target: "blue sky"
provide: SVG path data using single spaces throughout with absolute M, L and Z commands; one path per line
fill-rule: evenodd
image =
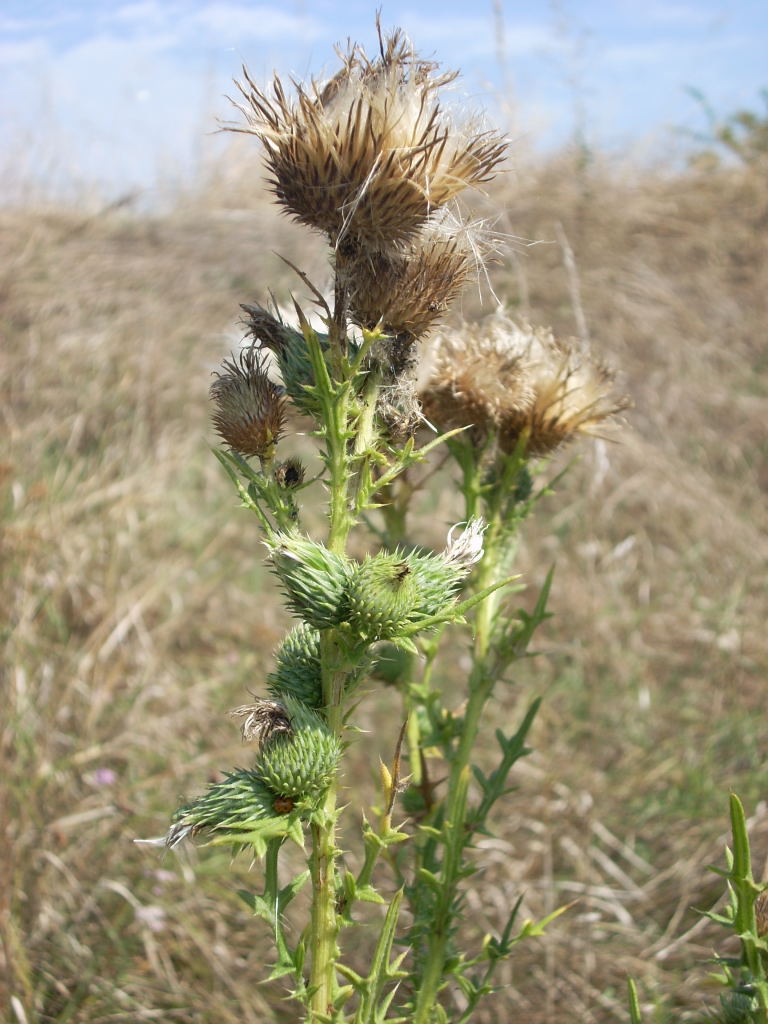
M 381 5 L 384 27 L 403 26 L 419 50 L 463 71 L 460 91 L 473 107 L 485 107 L 527 146 L 552 146 L 569 139 L 580 122 L 590 143 L 610 149 L 674 147 L 672 128 L 704 129 L 705 119 L 685 88 L 699 88 L 719 114 L 758 104 L 760 88 L 768 86 L 768 0 L 613 0 L 556 0 L 540 3 L 533 0 L 382 0 L 352 4 L 318 0 L 255 3 L 195 0 L 75 0 L 32 3 L 6 0 L 0 6 L 0 117 L 6 126 L 0 137 L 0 179 L 11 189 L 27 178 L 63 186 L 97 182 L 110 194 L 135 187 L 150 190 L 193 178 L 200 159 L 216 152 L 222 137 L 212 135 L 218 118 L 230 117 L 231 80 L 245 61 L 255 79 L 264 81 L 273 69 L 302 76 L 333 68 L 333 45 L 349 36 L 373 47 L 375 9 Z

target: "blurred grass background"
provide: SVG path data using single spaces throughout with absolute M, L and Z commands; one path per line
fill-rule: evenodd
M 234 161 L 163 213 L 34 202 L 0 210 L 3 453 L 0 468 L 3 664 L 0 728 L 0 920 L 4 1019 L 25 1024 L 155 1021 L 255 1024 L 296 1020 L 280 983 L 262 986 L 270 940 L 234 893 L 259 884 L 259 868 L 215 850 L 177 857 L 132 844 L 133 838 L 161 835 L 178 803 L 248 755 L 225 712 L 259 690 L 287 620 L 264 564 L 257 524 L 242 511 L 210 450 L 207 391 L 211 371 L 238 341 L 238 303 L 301 290 L 275 251 L 295 261 L 319 284 L 326 276 L 322 246 L 279 216 L 265 200 L 256 155 Z M 768 401 L 768 182 L 764 158 L 637 169 L 566 151 L 524 162 L 497 182 L 481 213 L 500 217 L 499 229 L 543 244 L 516 244 L 492 273 L 494 289 L 518 317 L 574 335 L 581 309 L 596 352 L 618 368 L 635 403 L 616 445 L 584 441 L 555 460 L 572 468 L 526 530 L 521 555 L 529 605 L 550 564 L 557 564 L 550 619 L 537 636 L 540 651 L 497 696 L 494 720 L 513 728 L 534 695 L 546 698 L 532 737 L 536 752 L 521 765 L 493 837 L 478 844 L 483 870 L 467 894 L 467 928 L 478 937 L 497 926 L 520 891 L 530 916 L 577 901 L 549 932 L 502 969 L 503 990 L 479 1013 L 478 1022 L 625 1021 L 625 976 L 636 976 L 651 1021 L 695 1021 L 716 998 L 706 981 L 707 960 L 721 936 L 698 912 L 720 900 L 722 885 L 706 866 L 723 858 L 729 790 L 738 791 L 749 810 L 757 867 L 768 857 L 765 712 Z M 390 757 L 400 722 L 398 701 L 381 689 L 367 696 L 360 711 L 371 740 L 351 751 L 348 779 L 370 779 L 368 791 L 349 790 L 350 818 L 373 796 L 376 767 L 370 749 Z M 441 475 L 421 502 L 435 544 L 456 513 L 450 473 Z M 444 681 L 461 704 L 461 674 L 454 668 Z M 471 290 L 463 302 L 468 316 L 478 311 Z M 576 272 L 564 260 L 563 238 L 572 250 Z

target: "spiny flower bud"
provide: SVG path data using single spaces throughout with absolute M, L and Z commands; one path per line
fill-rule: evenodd
M 273 736 L 263 747 L 254 771 L 273 794 L 294 799 L 311 799 L 322 795 L 332 780 L 338 766 L 342 751 L 341 742 L 332 732 L 320 716 L 296 699 L 285 696 L 284 702 L 291 721 L 291 731 Z
M 419 599 L 419 592 L 409 563 L 397 553 L 393 554 L 381 553 L 367 559 L 355 568 L 348 590 L 348 621 L 354 632 L 368 640 L 388 639 L 397 635 L 411 620 Z
M 722 1011 L 722 1017 L 710 1019 L 718 1021 L 722 1024 L 751 1024 L 756 1019 L 753 1011 L 757 1009 L 754 997 L 750 994 L 745 992 L 731 991 L 720 996 Z
M 277 701 L 261 699 L 254 703 L 238 707 L 229 712 L 231 716 L 242 719 L 241 729 L 243 742 L 257 741 L 260 748 L 274 735 L 290 733 L 291 729 L 291 721 L 283 704 Z
M 457 538 L 453 539 L 454 527 L 449 534 L 447 547 L 441 554 L 410 552 L 381 553 L 368 558 L 355 569 L 347 593 L 348 622 L 353 630 L 368 641 L 394 639 L 407 626 L 440 613 L 453 601 L 458 590 L 474 563 L 483 556 L 482 539 L 485 525 L 480 517 L 472 520 Z
M 336 626 L 344 617 L 346 591 L 351 571 L 350 563 L 342 556 L 328 550 L 325 546 L 306 537 L 286 534 L 277 534 L 268 543 L 275 572 L 282 583 L 290 609 L 308 624 L 320 630 Z
M 307 390 L 315 381 L 304 335 L 290 327 L 259 306 L 243 304 L 241 308 L 247 313 L 246 327 L 250 335 L 258 344 L 274 353 L 285 389 L 292 402 L 300 411 L 311 414 L 315 411 L 316 405 L 312 396 Z M 327 335 L 317 334 L 322 348 L 327 347 Z
M 277 464 L 274 469 L 274 478 L 279 487 L 285 490 L 290 490 L 300 486 L 303 483 L 305 475 L 305 469 L 299 458 L 295 457 L 291 457 L 283 462 Z
M 347 235 L 364 247 L 385 248 L 390 244 L 407 241 L 433 212 L 467 188 L 488 181 L 505 154 L 505 141 L 474 123 L 457 124 L 447 117 L 435 97 L 438 89 L 455 78 L 456 74 L 437 75 L 437 65 L 420 58 L 398 30 L 381 41 L 381 56 L 371 61 L 360 46 L 351 47 L 342 58 L 342 69 L 325 85 L 296 86 L 297 98 L 290 101 L 279 78 L 275 75 L 271 96 L 257 87 L 244 69 L 245 83 L 237 83 L 246 103 L 237 105 L 247 121 L 245 126 L 231 125 L 232 130 L 256 135 L 263 143 L 273 191 L 279 201 L 297 220 L 325 233 L 335 246 Z
M 179 809 L 165 840 L 167 846 L 174 847 L 190 835 L 203 831 L 211 832 L 213 839 L 218 837 L 236 843 L 254 842 L 258 838 L 264 840 L 287 833 L 288 821 L 274 810 L 275 793 L 264 784 L 256 772 L 239 769 L 225 775 L 224 779 L 210 785 L 204 794 L 191 803 Z
M 285 417 L 285 398 L 283 389 L 270 380 L 263 366 L 260 354 L 253 346 L 241 351 L 238 357 L 223 361 L 223 370 L 211 386 L 210 396 L 216 406 L 212 418 L 215 429 L 230 448 L 243 456 L 270 459 L 283 432 Z
M 452 539 L 455 527 L 449 532 L 448 545 L 442 554 L 423 554 L 414 552 L 407 556 L 407 561 L 418 588 L 419 599 L 415 609 L 415 618 L 424 618 L 439 614 L 453 601 L 463 581 L 471 570 L 473 564 L 481 558 L 483 553 L 482 540 L 485 525 L 480 518 L 471 520 L 467 527 L 456 540 Z
M 314 710 L 322 706 L 322 677 L 320 661 L 320 635 L 318 630 L 302 622 L 287 634 L 277 651 L 275 671 L 268 675 L 267 682 L 270 691 L 278 701 L 287 696 L 294 697 Z

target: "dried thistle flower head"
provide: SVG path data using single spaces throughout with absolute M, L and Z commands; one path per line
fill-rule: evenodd
M 498 429 L 504 411 L 511 408 L 526 410 L 533 400 L 533 391 L 525 370 L 524 355 L 527 345 L 527 336 L 505 318 L 494 316 L 479 323 L 441 332 L 432 342 L 430 375 L 422 384 L 419 395 L 426 418 L 443 429 L 472 426 L 476 435 L 481 438 Z
M 513 451 L 523 433 L 527 434 L 526 451 L 531 456 L 546 456 L 578 434 L 595 436 L 603 423 L 628 407 L 629 401 L 626 396 L 617 396 L 613 391 L 614 374 L 605 364 L 593 360 L 565 342 L 558 341 L 547 331 L 535 335 L 527 354 L 526 369 L 534 394 L 533 402 L 523 416 L 514 408 L 502 420 L 499 438 L 501 449 L 509 453 Z
M 382 248 L 409 240 L 431 213 L 457 196 L 463 189 L 489 181 L 505 153 L 506 143 L 501 137 L 470 120 L 460 123 L 449 118 L 438 103 L 437 90 L 455 78 L 455 73 L 437 74 L 438 65 L 421 59 L 399 30 L 383 38 L 380 31 L 380 55 L 372 59 L 357 45 L 341 56 L 342 67 L 323 87 L 314 81 L 307 88 L 295 82 L 296 100 L 289 99 L 279 76 L 274 78 L 271 96 L 257 87 L 244 69 L 245 82 L 237 83 L 245 102 L 237 105 L 245 117 L 246 126 L 230 125 L 230 129 L 256 135 L 264 145 L 273 190 L 280 204 L 299 221 L 321 231 L 336 245 L 347 235 L 356 248 Z
M 224 361 L 222 369 L 210 389 L 210 395 L 215 407 L 212 419 L 216 431 L 231 449 L 246 457 L 272 458 L 277 444 L 283 433 L 286 414 L 284 390 L 270 380 L 258 350 L 252 346 L 242 350 L 238 356 Z
M 292 730 L 292 724 L 287 710 L 283 704 L 274 700 L 260 699 L 251 704 L 239 706 L 229 712 L 230 716 L 242 719 L 241 728 L 243 742 L 257 741 L 260 750 L 274 735 L 289 734 Z
M 571 344 L 557 340 L 548 328 L 519 327 L 502 314 L 496 314 L 482 323 L 440 336 L 430 377 L 420 396 L 426 417 L 443 428 L 472 425 L 479 438 L 496 435 L 501 449 L 510 454 L 524 436 L 526 455 L 546 456 L 578 434 L 594 434 L 599 425 L 628 406 L 627 397 L 618 397 L 612 392 L 613 373 Z
M 336 272 L 348 291 L 351 316 L 358 325 L 371 329 L 381 324 L 386 333 L 421 338 L 442 317 L 468 280 L 475 277 L 492 250 L 491 238 L 476 224 L 463 224 L 454 216 L 443 210 L 439 215 L 431 217 L 409 243 L 382 251 L 372 250 L 355 253 L 351 259 L 339 251 L 336 260 Z
M 298 457 L 291 457 L 275 466 L 274 473 L 274 477 L 279 487 L 286 490 L 290 490 L 299 487 L 303 483 L 305 476 L 305 469 L 301 461 Z

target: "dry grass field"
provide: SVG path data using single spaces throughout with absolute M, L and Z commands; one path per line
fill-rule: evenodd
M 182 1024 L 266 1024 L 296 1020 L 279 983 L 261 986 L 269 939 L 234 894 L 260 871 L 219 851 L 166 856 L 131 840 L 163 833 L 178 801 L 247 756 L 226 711 L 258 689 L 286 620 L 264 562 L 256 524 L 240 509 L 210 449 L 207 390 L 212 369 L 237 341 L 238 303 L 302 290 L 273 252 L 296 259 L 314 280 L 323 281 L 324 252 L 265 204 L 255 154 L 247 172 L 223 174 L 164 215 L 37 206 L 0 211 L 0 310 L 3 442 L 0 470 L 3 668 L 0 725 L 0 999 L 2 1019 L 22 1024 L 161 1021 Z M 498 693 L 497 716 L 514 724 L 534 695 L 545 699 L 532 736 L 535 753 L 517 769 L 517 788 L 477 855 L 484 867 L 468 895 L 466 928 L 477 935 L 496 926 L 521 890 L 531 916 L 575 900 L 573 907 L 501 972 L 504 989 L 481 1011 L 480 1024 L 626 1021 L 625 977 L 637 978 L 648 1021 L 698 1021 L 717 1000 L 705 960 L 722 946 L 720 931 L 696 912 L 720 901 L 723 885 L 706 867 L 723 861 L 729 790 L 740 793 L 749 815 L 757 865 L 768 858 L 766 663 L 768 431 L 768 184 L 763 167 L 633 172 L 562 155 L 505 175 L 487 202 L 504 232 L 544 244 L 516 247 L 493 272 L 494 289 L 516 315 L 574 335 L 581 310 L 596 351 L 618 368 L 634 403 L 616 443 L 582 442 L 555 460 L 572 468 L 526 532 L 521 561 L 531 601 L 549 566 L 557 564 L 550 619 L 538 635 L 539 656 L 523 665 L 515 684 Z M 379 689 L 363 705 L 374 748 L 390 753 L 400 720 L 397 702 Z M 440 527 L 452 519 L 454 487 L 441 476 L 423 503 Z M 348 779 L 372 778 L 368 790 L 348 790 L 349 815 L 372 797 L 374 764 L 353 748 Z M 461 703 L 461 677 L 455 672 L 444 681 Z M 565 264 L 562 238 L 573 251 L 576 273 Z M 478 297 L 468 293 L 464 312 L 475 314 Z

